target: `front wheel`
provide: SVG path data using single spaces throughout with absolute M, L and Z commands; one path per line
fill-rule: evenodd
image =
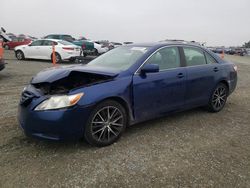
M 91 114 L 88 122 L 85 128 L 84 135 L 84 137 L 88 143 L 94 146 L 101 147 L 109 145 L 113 143 L 120 138 L 121 134 L 125 130 L 127 122 L 127 117 L 126 112 L 122 105 L 115 101 L 112 100 L 108 100 L 103 102 L 96 106 L 96 107 Z
M 228 88 L 225 84 L 221 83 L 219 83 L 214 90 L 211 97 L 210 96 L 210 100 L 208 106 L 208 110 L 212 112 L 217 112 L 221 111 L 224 107 L 226 103 L 228 95 Z
M 25 58 L 24 54 L 21 50 L 17 50 L 15 53 L 17 59 L 20 60 L 24 60 Z

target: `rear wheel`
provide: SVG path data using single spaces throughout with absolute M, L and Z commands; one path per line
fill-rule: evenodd
M 55 55 L 56 63 L 60 63 L 62 60 L 62 59 L 59 53 L 55 52 Z M 53 63 L 53 54 L 51 54 L 51 60 Z
M 7 45 L 4 46 L 5 50 L 9 50 L 11 48 Z
M 219 83 L 216 87 L 210 98 L 210 100 L 208 106 L 208 110 L 212 112 L 217 112 L 221 111 L 224 107 L 226 103 L 228 95 L 228 88 L 225 84 L 221 83 Z
M 121 134 L 125 130 L 127 122 L 127 116 L 125 110 L 122 105 L 121 105 L 115 101 L 111 100 L 108 100 L 103 102 L 96 106 L 96 107 L 93 111 L 85 128 L 84 136 L 87 142 L 92 145 L 96 146 L 101 147 L 109 145 L 113 143 L 120 138 Z
M 21 50 L 17 50 L 15 53 L 17 59 L 20 60 L 24 60 L 25 58 L 24 54 Z

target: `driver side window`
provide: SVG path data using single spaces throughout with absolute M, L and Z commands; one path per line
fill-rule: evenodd
M 152 56 L 148 59 L 147 63 L 150 64 L 155 64 L 159 65 L 159 70 L 165 70 L 180 67 L 180 59 L 178 47 L 167 47 L 158 51 Z
M 38 40 L 33 42 L 29 45 L 32 46 L 42 46 L 42 42 L 44 42 L 42 40 Z

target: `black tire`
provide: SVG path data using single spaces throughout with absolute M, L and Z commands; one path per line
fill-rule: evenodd
M 94 49 L 94 53 L 93 51 L 94 56 L 98 56 L 99 54 L 97 49 Z
M 4 46 L 5 50 L 10 50 L 10 47 L 7 45 Z
M 62 59 L 59 53 L 55 52 L 56 59 L 56 63 L 61 63 Z M 53 63 L 53 54 L 51 54 L 51 60 Z
M 83 57 L 86 57 L 87 55 L 87 53 L 83 53 Z
M 24 53 L 20 50 L 16 50 L 18 51 L 15 51 L 16 58 L 19 60 L 24 60 L 25 58 Z
M 226 85 L 223 83 L 219 83 L 214 90 L 210 98 L 209 103 L 207 107 L 210 112 L 217 112 L 221 111 L 224 107 L 226 103 L 228 95 L 228 89 L 227 85 Z
M 107 100 L 103 102 L 99 104 L 98 104 L 92 112 L 85 128 L 84 135 L 85 140 L 91 145 L 99 147 L 103 147 L 112 144 L 119 139 L 121 135 L 124 131 L 126 127 L 127 123 L 127 114 L 125 110 L 122 105 L 115 101 L 111 100 Z

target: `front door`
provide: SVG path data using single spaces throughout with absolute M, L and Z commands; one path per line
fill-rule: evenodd
M 33 58 L 38 59 L 42 58 L 41 53 L 40 55 L 40 51 L 42 44 L 43 40 L 38 40 L 31 43 L 31 44 L 25 47 L 25 57 L 28 58 Z
M 181 67 L 181 63 L 180 58 L 179 51 L 178 47 L 166 47 L 161 49 L 156 52 L 147 60 L 146 64 L 158 64 L 160 71 L 155 73 L 146 73 L 146 75 L 143 75 L 139 72 L 134 75 L 133 80 L 133 86 L 134 108 L 135 118 L 138 120 L 150 119 L 151 118 L 168 112 L 177 110 L 183 106 L 185 97 L 186 88 L 185 84 L 186 76 L 186 71 L 185 67 Z

